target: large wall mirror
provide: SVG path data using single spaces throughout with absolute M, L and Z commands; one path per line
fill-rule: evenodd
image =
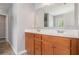
M 74 4 L 72 3 L 55 3 L 57 4 L 52 4 L 38 9 L 36 10 L 36 14 L 35 27 L 44 28 L 74 28 L 75 26 L 75 18 L 74 14 L 75 14 Z

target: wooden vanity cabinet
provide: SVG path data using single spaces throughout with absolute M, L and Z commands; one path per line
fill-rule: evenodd
M 25 33 L 25 49 L 27 50 L 27 54 L 34 55 L 34 34 L 32 33 Z
M 75 55 L 79 54 L 79 40 L 75 38 L 71 38 L 56 36 L 47 35 L 39 34 L 29 33 L 25 33 L 25 45 L 26 49 L 29 54 L 38 55 Z

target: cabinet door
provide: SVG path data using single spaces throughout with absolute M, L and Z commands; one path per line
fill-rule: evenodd
M 42 49 L 41 46 L 42 44 L 41 39 L 41 35 L 39 34 L 35 34 L 35 40 L 34 38 L 35 42 L 35 52 L 34 50 L 36 56 L 37 55 L 41 55 L 42 51 L 40 50 Z
M 70 55 L 70 49 L 58 46 L 54 47 L 54 55 Z
M 53 48 L 52 44 L 51 44 L 47 42 L 42 42 L 42 54 L 45 55 L 53 55 Z
M 79 43 L 77 43 L 78 41 L 78 39 L 74 38 L 75 39 L 71 39 L 71 55 L 77 55 L 77 54 L 79 50 L 77 52 L 77 45 L 79 45 Z
M 41 55 L 42 51 L 41 50 L 41 41 L 35 40 L 35 55 Z
M 51 36 L 46 35 L 42 35 L 42 54 L 45 55 L 53 55 L 53 50 L 54 38 Z
M 32 54 L 33 56 L 34 52 L 34 34 L 30 33 L 26 33 L 25 36 L 25 49 L 26 49 L 28 54 Z
M 54 46 L 54 55 L 70 55 L 70 48 L 71 50 L 70 45 L 70 39 L 68 38 L 60 37 L 56 37 L 55 41 L 56 39 Z

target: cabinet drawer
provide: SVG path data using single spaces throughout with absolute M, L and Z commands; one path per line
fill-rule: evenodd
M 41 39 L 41 34 L 35 34 L 35 39 Z
M 46 35 L 42 35 L 42 43 L 44 41 L 45 42 L 52 43 L 52 45 L 55 41 L 54 42 L 54 37 L 52 36 Z
M 27 33 L 26 31 L 25 36 L 26 37 L 31 37 L 29 38 L 34 37 L 34 34 L 32 33 Z

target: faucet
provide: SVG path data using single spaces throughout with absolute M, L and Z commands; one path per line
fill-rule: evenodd
M 40 32 L 42 30 L 39 28 L 37 28 L 37 32 Z
M 57 33 L 64 33 L 64 30 L 57 30 Z

